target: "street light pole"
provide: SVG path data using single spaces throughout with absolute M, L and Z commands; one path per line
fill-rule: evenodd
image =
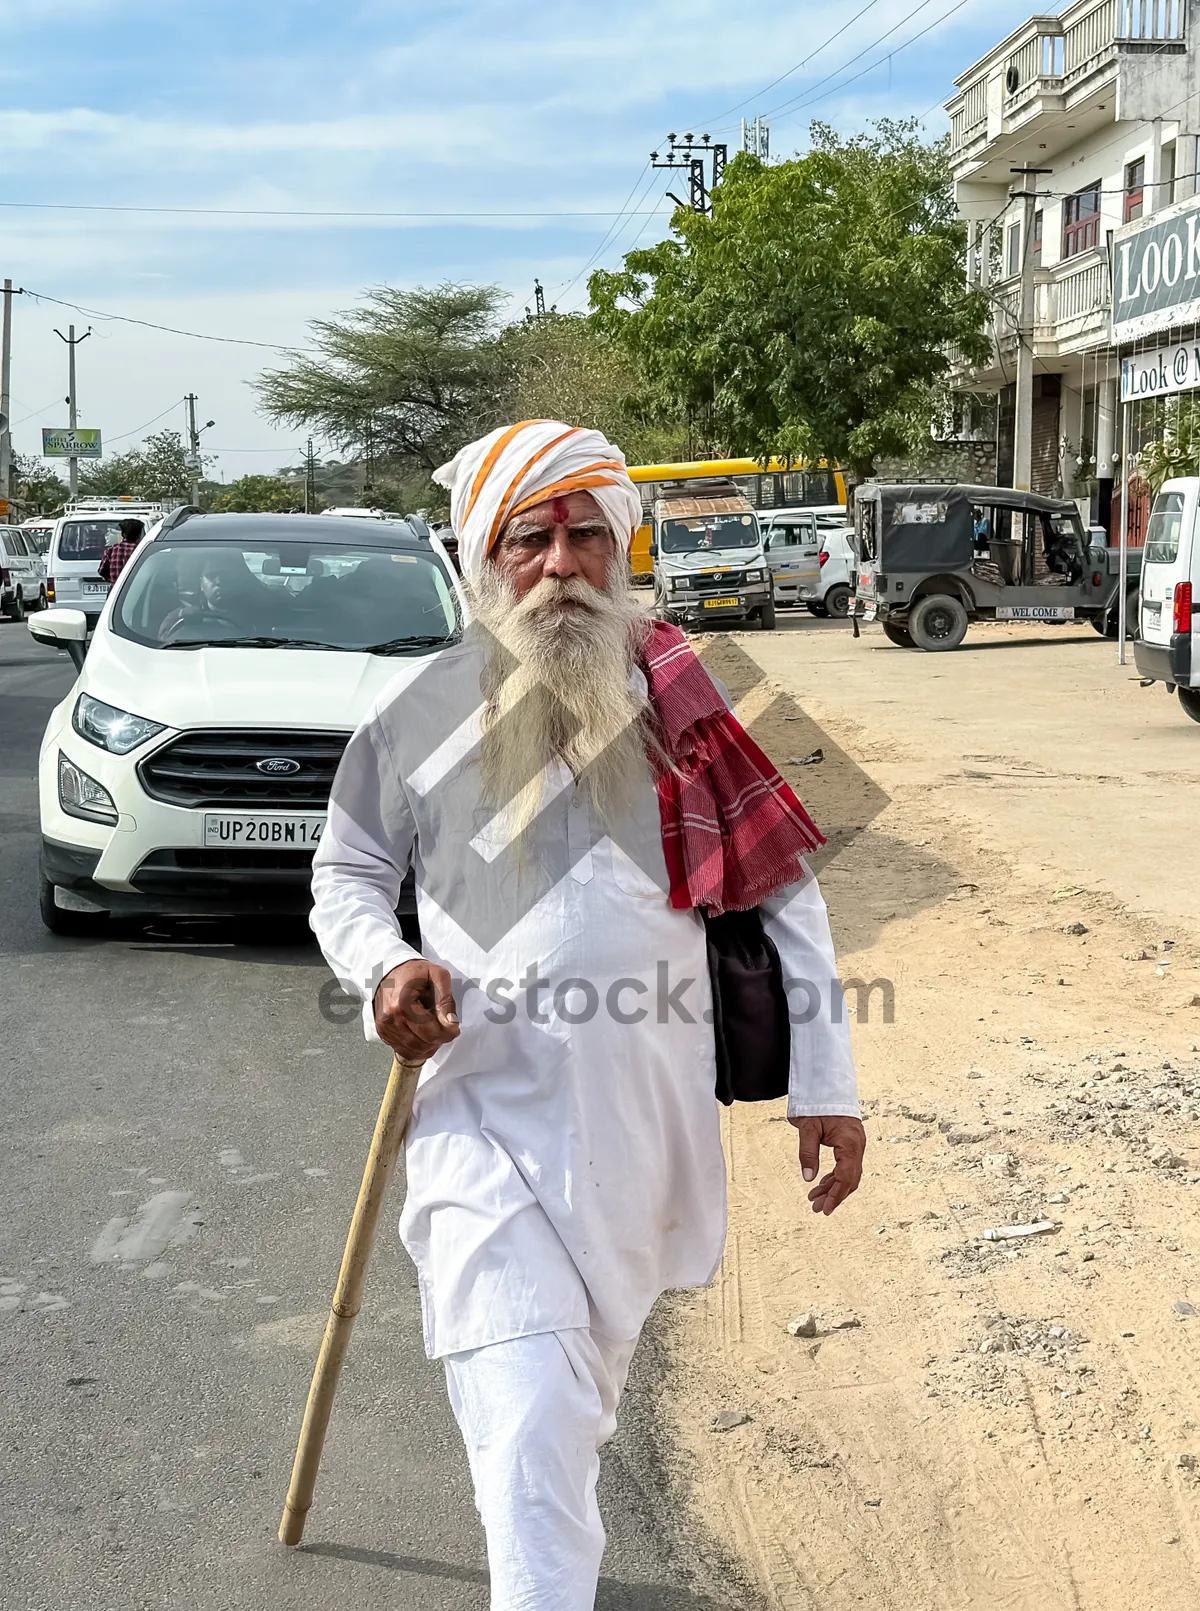
M 210 428 L 216 422 L 209 420 L 204 427 L 198 429 L 196 423 L 196 394 L 190 392 L 185 398 L 188 414 L 189 451 L 188 463 L 192 473 L 190 492 L 190 501 L 193 506 L 198 508 L 200 504 L 200 482 L 202 470 L 202 463 L 200 455 L 200 440 L 201 432 Z
M 1129 473 L 1130 404 L 1126 401 L 1122 405 L 1121 515 L 1120 527 L 1118 596 L 1118 665 L 1126 665 L 1127 588 L 1128 528 L 1129 496 Z

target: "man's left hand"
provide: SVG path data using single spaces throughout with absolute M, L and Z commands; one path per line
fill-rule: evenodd
M 808 1194 L 814 1212 L 828 1215 L 860 1185 L 866 1142 L 865 1129 L 860 1119 L 846 1115 L 793 1117 L 788 1120 L 799 1131 L 799 1157 L 804 1180 L 815 1181 L 818 1171 L 821 1145 L 829 1147 L 834 1154 L 834 1168 L 823 1176 Z

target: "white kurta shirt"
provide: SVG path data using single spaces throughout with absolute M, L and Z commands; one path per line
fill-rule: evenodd
M 477 772 L 481 654 L 470 641 L 403 668 L 350 740 L 332 790 L 329 819 L 314 862 L 312 927 L 337 978 L 362 997 L 367 1038 L 376 1038 L 371 1003 L 381 977 L 418 954 L 401 938 L 394 911 L 404 873 L 415 867 L 423 954 L 453 974 L 462 1034 L 428 1061 L 421 1077 L 407 1143 L 407 1193 L 400 1233 L 418 1269 L 427 1350 L 433 1358 L 540 1331 L 589 1326 L 616 1340 L 634 1338 L 661 1291 L 709 1283 L 722 1253 L 726 1210 L 704 929 L 698 914 L 669 907 L 655 792 L 648 772 L 627 824 L 603 834 L 565 768 L 546 774 L 541 815 L 516 856 L 500 818 L 480 808 Z M 790 1114 L 858 1114 L 854 1074 L 826 913 L 814 877 L 767 902 L 766 929 L 780 951 L 785 977 L 809 982 L 793 1002 Z

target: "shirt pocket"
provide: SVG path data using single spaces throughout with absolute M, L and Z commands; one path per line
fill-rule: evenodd
M 640 899 L 667 902 L 669 889 L 665 863 L 659 846 L 654 847 L 658 853 L 655 863 L 648 870 L 611 838 L 608 842 L 614 883 L 624 893 Z M 651 857 L 642 858 L 649 861 Z

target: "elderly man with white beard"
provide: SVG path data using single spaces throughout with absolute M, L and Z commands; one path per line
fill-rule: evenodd
M 336 976 L 363 998 L 365 1032 L 409 1059 L 425 1059 L 406 1145 L 407 1189 L 400 1234 L 417 1267 L 427 1352 L 444 1363 L 452 1407 L 465 1442 L 488 1547 L 493 1611 L 591 1611 L 605 1539 L 595 1494 L 601 1444 L 615 1431 L 617 1403 L 644 1320 L 663 1291 L 709 1284 L 720 1261 L 725 1231 L 725 1182 L 715 1090 L 718 1065 L 705 922 L 725 911 L 758 911 L 788 985 L 806 989 L 784 1050 L 789 1118 L 799 1131 L 799 1162 L 814 1212 L 827 1216 L 858 1186 L 865 1143 L 826 910 L 802 855 L 823 842 L 794 795 L 736 721 L 682 634 L 646 615 L 627 579 L 626 554 L 641 508 L 621 454 L 597 432 L 535 420 L 490 433 L 442 468 L 474 618 L 457 644 L 403 668 L 349 742 L 332 791 L 328 824 L 315 859 L 313 926 Z M 422 952 L 404 943 L 394 913 L 408 867 L 415 869 Z M 832 1149 L 833 1167 L 817 1181 L 821 1146 Z

